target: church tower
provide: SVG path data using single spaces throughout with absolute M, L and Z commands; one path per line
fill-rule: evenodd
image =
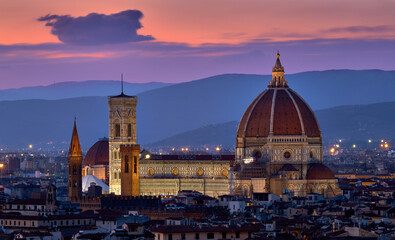
M 134 197 L 139 195 L 139 159 L 140 147 L 137 143 L 132 145 L 120 145 L 121 159 L 121 195 L 124 196 L 134 196 Z
M 74 126 L 68 155 L 69 169 L 69 201 L 74 202 L 81 198 L 82 194 L 82 153 L 77 131 L 76 124 L 76 120 L 74 120 Z
M 120 145 L 132 144 L 136 144 L 136 113 L 137 97 L 125 95 L 122 90 L 120 95 L 108 97 L 109 111 L 109 189 L 110 193 L 114 193 L 117 195 L 121 195 L 121 162 Z

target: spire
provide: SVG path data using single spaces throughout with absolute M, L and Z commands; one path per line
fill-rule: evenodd
M 121 95 L 125 94 L 123 92 L 123 73 L 121 73 Z
M 277 57 L 275 65 L 272 70 L 274 72 L 284 72 L 284 67 L 283 67 L 279 58 L 280 56 L 279 51 L 277 51 L 276 57 Z
M 76 116 L 74 119 L 74 126 L 73 130 L 72 137 L 69 150 L 69 156 L 82 156 L 82 153 L 80 144 L 77 130 L 76 123 Z
M 272 69 L 272 81 L 269 82 L 269 87 L 275 88 L 280 87 L 288 87 L 288 84 L 286 80 L 285 82 L 284 75 L 284 68 L 281 63 L 280 58 L 280 54 L 278 50 L 276 56 L 277 58 L 274 66 Z

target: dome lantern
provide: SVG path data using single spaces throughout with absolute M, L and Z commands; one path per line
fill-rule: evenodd
M 287 88 L 288 86 L 288 84 L 286 80 L 285 82 L 284 75 L 284 68 L 282 65 L 279 57 L 280 57 L 279 51 L 278 50 L 276 55 L 277 57 L 274 67 L 272 69 L 272 81 L 269 82 L 269 88 Z

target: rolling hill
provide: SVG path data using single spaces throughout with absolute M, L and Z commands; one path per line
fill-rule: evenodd
M 354 143 L 359 143 L 366 144 L 368 139 L 372 139 L 377 141 L 380 139 L 395 139 L 395 113 L 390 111 L 395 109 L 395 102 L 385 102 L 376 104 L 344 106 L 315 111 L 316 116 L 320 124 L 324 143 L 334 142 L 340 139 L 349 144 Z M 236 132 L 239 123 L 235 121 L 225 123 L 208 125 L 189 131 L 172 136 L 150 144 L 148 145 L 154 147 L 173 146 L 177 147 L 211 145 L 220 145 L 232 148 L 235 146 Z
M 265 89 L 269 80 L 269 76 L 234 74 L 226 74 L 199 80 L 157 88 L 138 94 L 137 120 L 138 142 L 142 144 L 154 143 L 163 139 L 208 125 L 225 123 L 239 120 L 249 104 L 259 93 Z M 56 100 L 34 100 L 0 101 L 0 145 L 6 145 L 10 147 L 18 147 L 41 143 L 53 142 L 62 143 L 67 146 L 71 132 L 73 119 L 76 114 L 81 143 L 87 148 L 99 138 L 108 135 L 108 107 L 106 97 L 84 97 Z M 287 75 L 286 79 L 291 87 L 299 93 L 310 105 L 314 110 L 335 107 L 341 105 L 356 105 L 395 101 L 395 96 L 392 92 L 395 88 L 395 71 L 367 70 L 359 71 L 343 70 L 311 72 Z M 339 135 L 361 137 L 365 135 L 381 134 L 379 128 L 391 129 L 391 109 L 395 109 L 392 103 L 375 105 L 376 114 L 373 109 L 368 111 L 355 106 L 346 107 L 342 116 L 337 109 L 317 111 L 317 115 L 325 138 Z M 369 128 L 373 123 L 378 128 Z M 131 94 L 128 90 L 125 94 Z M 375 119 L 378 115 L 381 119 Z
M 57 83 L 46 86 L 25 87 L 21 88 L 0 90 L 0 101 L 9 100 L 41 99 L 53 100 L 69 98 L 92 96 L 105 96 L 117 94 L 121 88 L 120 81 L 106 80 L 89 80 L 91 81 L 75 82 L 65 82 Z M 173 84 L 159 82 L 141 83 L 134 83 L 124 82 L 124 90 L 132 95 L 136 95 L 142 92 L 158 88 L 172 85 Z

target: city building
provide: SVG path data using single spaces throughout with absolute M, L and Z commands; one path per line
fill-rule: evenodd
M 327 197 L 331 197 L 342 194 L 332 170 L 323 164 L 323 156 L 322 137 L 318 122 L 313 112 L 305 101 L 294 91 L 290 88 L 284 77 L 284 68 L 280 61 L 280 54 L 277 54 L 275 65 L 272 70 L 272 79 L 267 88 L 249 106 L 242 117 L 237 131 L 236 142 L 236 156 L 232 155 L 215 156 L 207 155 L 155 155 L 147 153 L 141 154 L 137 143 L 136 122 L 136 113 L 137 97 L 125 95 L 122 90 L 120 95 L 108 97 L 109 111 L 109 140 L 101 139 L 91 147 L 84 161 L 83 175 L 87 176 L 91 174 L 104 181 L 109 180 L 109 193 L 127 196 L 150 195 L 176 195 L 178 191 L 187 190 L 199 191 L 212 197 L 228 194 L 240 195 L 251 197 L 253 193 L 265 193 L 270 192 L 280 196 L 286 192 L 292 192 L 297 196 L 304 196 L 309 193 L 319 193 Z M 109 174 L 105 175 L 108 168 Z
M 250 196 L 252 192 L 271 192 L 279 196 L 286 191 L 293 191 L 297 196 L 309 193 L 320 193 L 326 196 L 335 196 L 340 194 L 340 190 L 337 184 L 337 180 L 331 170 L 323 164 L 323 158 L 322 137 L 318 122 L 313 112 L 306 102 L 294 91 L 290 88 L 284 77 L 284 68 L 280 61 L 280 55 L 278 52 L 275 65 L 272 69 L 272 80 L 264 91 L 256 97 L 246 110 L 239 123 L 236 140 L 236 163 L 235 167 L 236 179 L 234 188 L 235 194 L 241 194 Z

